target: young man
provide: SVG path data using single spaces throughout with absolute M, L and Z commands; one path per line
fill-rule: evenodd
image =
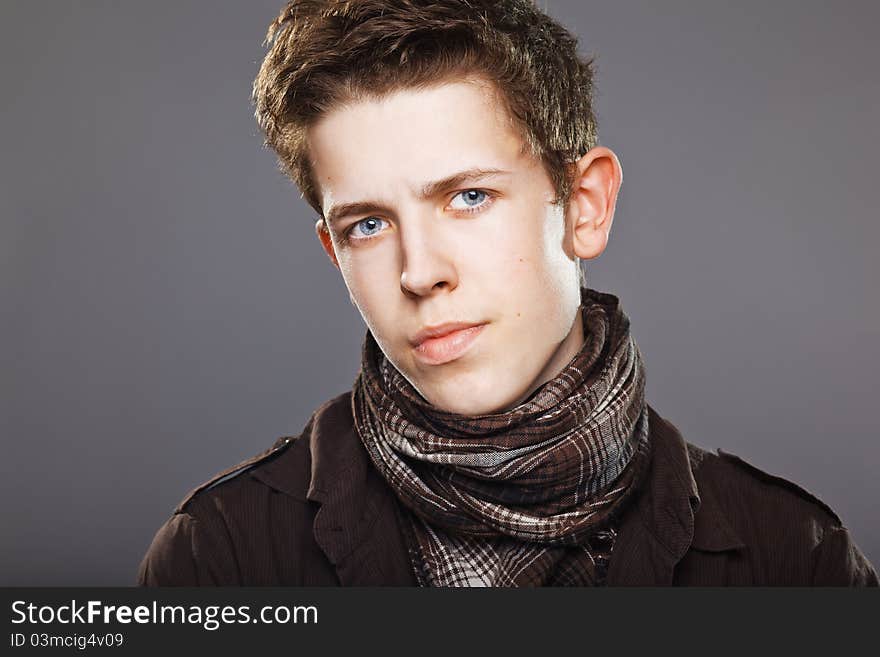
M 646 403 L 644 364 L 617 297 L 585 288 L 579 260 L 598 257 L 607 245 L 623 173 L 615 153 L 596 144 L 591 65 L 577 58 L 575 38 L 525 0 L 302 0 L 289 3 L 269 30 L 269 50 L 254 86 L 257 118 L 279 160 L 317 213 L 316 234 L 367 325 L 360 373 L 352 389 L 319 407 L 299 436 L 281 439 L 266 452 L 221 474 L 187 496 L 157 535 L 140 568 L 139 582 L 150 585 L 412 585 L 445 586 L 632 585 L 877 585 L 877 576 L 832 510 L 805 491 L 722 452 L 711 454 L 689 443 Z

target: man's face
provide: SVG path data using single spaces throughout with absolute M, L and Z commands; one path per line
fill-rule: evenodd
M 329 232 L 321 242 L 339 268 L 352 299 L 385 355 L 429 403 L 445 410 L 467 415 L 503 412 L 527 398 L 539 385 L 557 375 L 583 344 L 577 264 L 571 249 L 563 247 L 566 236 L 565 207 L 553 203 L 555 190 L 540 161 L 528 153 L 493 90 L 486 84 L 455 82 L 418 90 L 402 90 L 378 99 L 359 101 L 334 109 L 309 130 L 309 150 Z M 419 332 L 448 323 L 472 326 L 440 337 L 419 343 Z

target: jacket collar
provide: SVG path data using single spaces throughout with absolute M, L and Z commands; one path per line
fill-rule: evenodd
M 316 412 L 309 442 L 311 457 L 311 479 L 306 495 L 307 499 L 320 504 L 314 522 L 314 538 L 336 569 L 342 585 L 362 585 L 416 584 L 397 519 L 396 500 L 373 466 L 357 434 L 353 419 L 351 393 L 347 392 L 327 402 Z
M 314 521 L 314 538 L 336 569 L 343 585 L 416 584 L 395 512 L 397 500 L 371 463 L 354 427 L 350 391 L 327 401 L 314 413 L 302 436 L 303 441 L 292 448 L 309 449 L 310 459 L 280 459 L 261 469 L 260 478 L 277 489 L 320 505 Z M 717 552 L 744 548 L 744 543 L 730 525 L 710 485 L 697 486 L 706 452 L 685 442 L 678 430 L 649 407 L 649 438 L 651 445 L 651 464 L 642 490 L 622 516 L 608 574 L 608 585 L 666 585 L 672 582 L 674 568 L 689 549 Z M 291 490 L 292 477 L 289 469 L 294 462 L 311 469 L 295 479 L 310 481 L 306 492 Z
M 675 567 L 689 549 L 718 552 L 743 548 L 744 544 L 731 527 L 710 488 L 699 489 L 694 475 L 706 453 L 686 443 L 677 429 L 649 407 L 649 439 L 651 443 L 651 464 L 643 489 L 632 506 L 623 515 L 611 559 L 607 584 L 612 585 L 631 585 L 650 586 L 671 584 Z

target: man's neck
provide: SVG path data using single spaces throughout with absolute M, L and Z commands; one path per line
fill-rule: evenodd
M 551 357 L 526 391 L 504 411 L 514 408 L 530 397 L 542 384 L 556 377 L 583 347 L 585 339 L 583 328 L 582 308 L 579 308 L 576 314 L 570 330 L 566 337 L 559 344 Z

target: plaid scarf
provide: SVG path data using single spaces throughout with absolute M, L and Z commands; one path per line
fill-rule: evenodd
M 555 378 L 542 384 L 526 401 L 503 413 L 468 416 L 445 411 L 429 404 L 387 359 L 368 330 L 364 342 L 361 367 L 352 395 L 355 426 L 372 462 L 402 502 L 401 520 L 416 575 L 422 586 L 487 586 L 602 585 L 615 536 L 614 521 L 640 485 L 650 457 L 644 369 L 638 348 L 629 331 L 629 321 L 615 296 L 582 287 L 580 312 L 586 341 L 579 352 Z

